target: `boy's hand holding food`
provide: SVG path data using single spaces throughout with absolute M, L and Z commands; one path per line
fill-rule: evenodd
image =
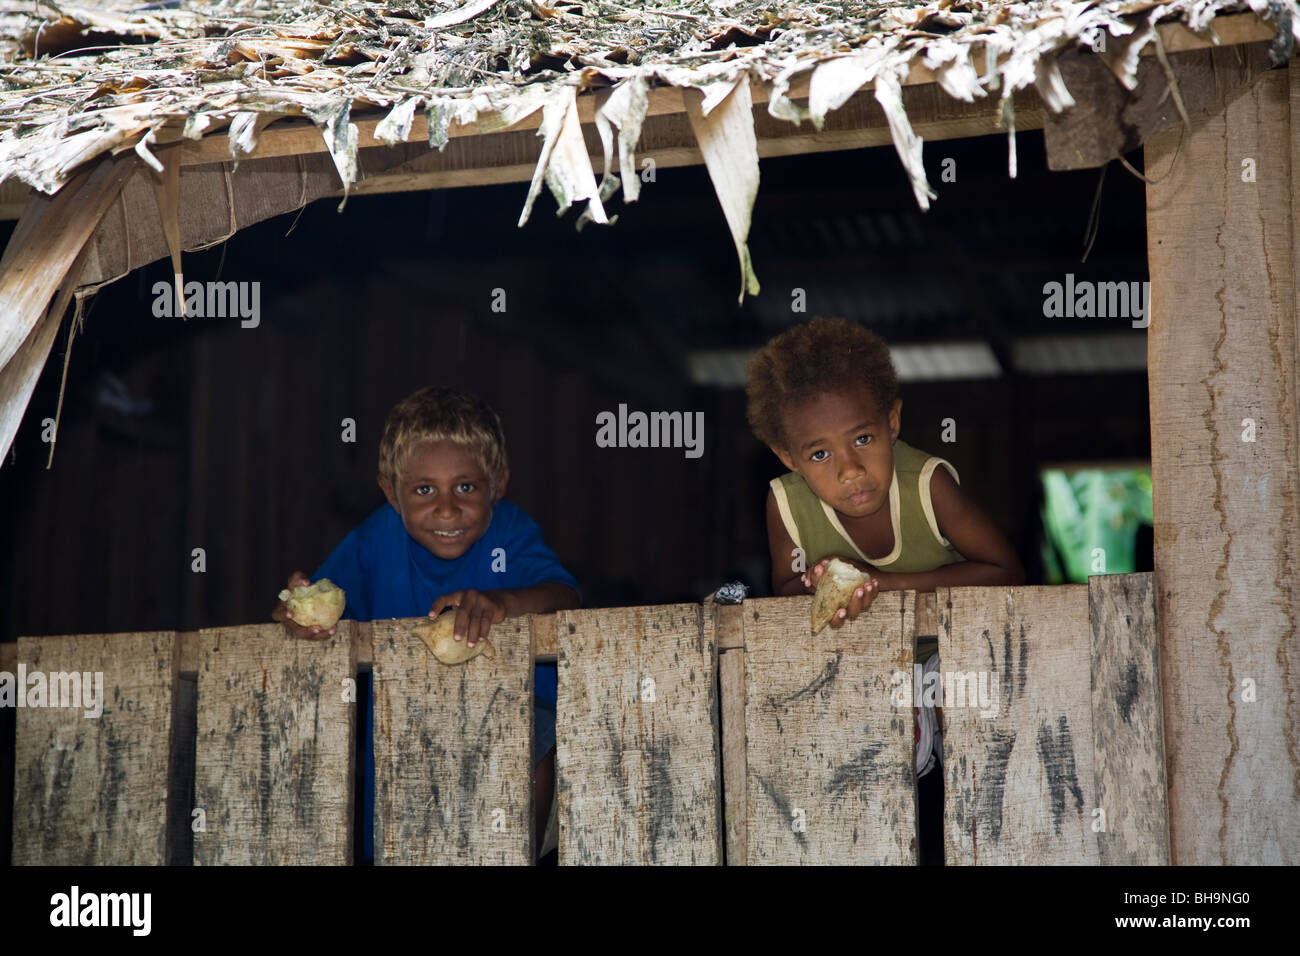
M 815 591 L 811 617 L 812 632 L 816 634 L 827 624 L 837 628 L 846 621 L 854 619 L 869 608 L 881 586 L 873 572 L 864 571 L 844 559 L 834 557 L 824 559 L 803 575 L 802 580 L 806 588 Z
M 346 601 L 345 593 L 324 577 L 313 585 L 303 572 L 297 571 L 290 575 L 287 588 L 279 593 L 279 601 L 272 613 L 272 619 L 283 623 L 290 636 L 310 640 L 324 640 L 335 633 L 337 622 L 344 610 Z
M 429 612 L 429 617 L 436 617 L 447 607 L 455 607 L 454 640 L 459 641 L 465 638 L 468 647 L 474 647 L 478 642 L 486 640 L 493 625 L 504 620 L 506 616 L 505 596 L 497 592 L 467 589 L 450 593 L 435 600 Z

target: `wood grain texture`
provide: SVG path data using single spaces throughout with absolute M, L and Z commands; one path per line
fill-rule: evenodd
M 532 637 L 532 649 L 535 662 L 547 662 L 554 663 L 556 659 L 556 618 L 554 614 L 528 615 Z
M 948 865 L 1058 864 L 1098 864 L 1097 842 L 1091 827 L 1095 808 L 1090 673 L 1092 648 L 1088 622 L 1088 588 L 1080 584 L 1055 587 L 975 588 L 939 589 L 941 670 L 944 680 L 945 859 Z M 982 680 L 984 691 L 971 701 Z
M 168 862 L 167 797 L 178 645 L 173 632 L 20 638 L 17 659 L 29 675 L 40 672 L 50 686 L 53 674 L 102 674 L 102 715 L 87 718 L 86 684 L 95 682 L 78 680 L 82 696 L 75 707 L 24 707 L 16 711 L 15 786 L 13 863 L 41 865 L 163 865 Z M 71 684 L 59 679 L 59 686 L 71 689 Z
M 746 865 L 746 759 L 744 637 L 744 605 L 706 605 L 706 614 L 711 610 L 715 617 L 715 631 L 719 648 L 720 739 L 722 748 L 726 861 L 729 866 Z
M 1155 618 L 1153 577 L 1152 573 L 1093 576 L 1089 580 L 1089 615 L 1092 637 L 1092 711 L 1096 805 L 1105 811 L 1105 829 L 1097 833 L 1099 860 L 1102 865 L 1169 865 L 1168 812 L 1164 752 L 1164 732 L 1159 673 L 1159 636 Z
M 1141 146 L 1151 135 L 1182 123 L 1165 71 L 1154 57 L 1143 57 L 1138 64 L 1135 91 L 1126 91 L 1100 57 L 1078 49 L 1062 54 L 1058 60 L 1063 78 L 1077 105 L 1058 114 L 1045 112 L 1043 129 L 1049 168 L 1057 171 L 1098 167 Z M 1218 108 L 1270 67 L 1266 41 L 1225 50 L 1200 49 L 1167 56 L 1186 112 L 1193 117 Z
M 934 592 L 915 592 L 916 635 L 919 637 L 924 636 L 938 636 L 939 622 L 936 596 Z
M 134 156 L 117 159 L 105 158 L 75 176 L 53 197 L 32 195 L 0 262 L 0 461 L 7 455 L 51 349 L 73 286 L 86 273 L 85 245 L 137 165 Z
M 1297 556 L 1300 552 L 1300 490 L 1297 479 L 1296 303 L 1294 282 L 1293 159 L 1300 120 L 1291 110 L 1290 70 L 1272 70 L 1223 110 L 1185 132 L 1169 131 L 1150 141 L 1146 150 L 1148 250 L 1152 288 L 1148 335 L 1155 554 L 1170 819 L 1171 862 L 1176 865 L 1300 864 L 1300 604 L 1297 592 Z
M 281 623 L 201 630 L 194 799 L 206 816 L 206 829 L 194 833 L 195 865 L 277 865 L 348 864 L 352 862 L 353 776 L 356 694 L 345 700 L 346 680 L 355 680 L 354 622 L 343 621 L 336 634 L 322 641 L 288 639 Z
M 497 657 L 481 656 L 457 666 L 442 665 L 407 627 L 425 619 L 374 621 L 373 626 L 374 749 L 375 755 L 375 863 L 430 865 L 467 864 L 531 865 L 532 861 L 532 771 L 533 675 L 529 618 L 514 618 L 493 626 L 490 637 Z
M 560 864 L 719 864 L 723 859 L 716 675 L 717 657 L 713 616 L 694 604 L 566 611 L 558 614 L 557 784 Z
M 747 766 L 746 783 L 746 859 L 749 864 L 914 864 L 916 859 L 914 724 L 911 705 L 895 707 L 890 695 L 898 680 L 910 678 L 913 655 L 915 598 L 911 591 L 882 594 L 867 613 L 851 624 L 810 636 L 811 597 L 762 599 L 744 602 Z

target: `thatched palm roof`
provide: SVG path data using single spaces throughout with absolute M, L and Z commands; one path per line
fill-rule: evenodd
M 1217 44 L 1215 18 L 1250 11 L 1267 23 L 1274 63 L 1289 59 L 1300 24 L 1296 0 L 932 0 L 926 3 L 800 0 L 782 5 L 748 0 L 168 0 L 55 5 L 51 0 L 0 0 L 0 181 L 21 181 L 54 201 L 30 201 L 0 268 L 0 386 L 0 455 L 8 446 L 68 301 L 170 252 L 180 286 L 181 252 L 222 241 L 237 229 L 358 183 L 365 153 L 443 150 L 453 136 L 540 127 L 536 163 L 520 222 L 526 221 L 544 182 L 560 205 L 586 204 L 579 221 L 609 222 L 604 206 L 616 192 L 634 202 L 640 186 L 636 153 L 646 119 L 662 112 L 670 90 L 714 183 L 739 256 L 742 295 L 759 291 L 745 243 L 758 182 L 755 101 L 782 126 L 810 120 L 816 129 L 860 91 L 872 90 L 922 209 L 933 195 L 900 88 L 911 82 L 931 82 L 956 101 L 996 103 L 1001 124 L 1014 136 L 1016 100 L 1032 87 L 1052 114 L 1075 104 L 1060 68 L 1074 51 L 1091 48 L 1127 91 L 1137 87 L 1140 56 L 1156 51 L 1181 114 L 1187 117 L 1160 37 L 1174 23 Z M 230 176 L 240 157 L 297 156 L 297 178 L 285 190 L 280 169 L 240 185 Z M 582 124 L 591 123 L 603 147 L 604 173 L 598 182 Z M 113 164 L 90 162 L 108 154 L 120 156 Z
M 357 142 L 349 121 L 367 110 L 387 113 L 375 136 L 392 143 L 407 139 L 418 124 L 432 145 L 442 145 L 450 125 L 489 121 L 500 129 L 542 108 L 559 128 L 565 103 L 574 94 L 604 87 L 615 90 L 603 113 L 626 140 L 637 130 L 647 87 L 665 85 L 702 89 L 706 114 L 744 74 L 774 84 L 768 112 L 785 120 L 818 119 L 873 80 L 882 102 L 894 105 L 897 82 L 920 64 L 929 69 L 948 94 L 961 99 L 1000 97 L 1034 84 L 1053 111 L 1072 103 L 1054 67 L 1054 56 L 1074 46 L 1101 47 L 1105 33 L 1117 72 L 1131 84 L 1139 51 L 1156 38 L 1152 24 L 1176 19 L 1203 33 L 1218 13 L 1250 9 L 1275 20 L 1287 43 L 1300 26 L 1293 0 L 1110 0 L 1082 4 L 1065 0 L 935 0 L 931 2 L 793 2 L 782 6 L 756 0 L 411 0 L 217 0 L 65 4 L 0 0 L 0 180 L 15 177 L 45 192 L 56 191 L 74 168 L 104 151 L 135 147 L 148 162 L 151 143 L 227 131 L 235 153 L 251 148 L 262 126 L 279 116 L 305 116 L 320 128 L 346 188 L 355 176 Z M 900 114 L 893 133 L 923 204 L 927 191 L 904 115 Z M 793 80 L 815 75 L 809 107 L 797 106 L 788 95 Z M 628 157 L 635 143 L 619 142 Z

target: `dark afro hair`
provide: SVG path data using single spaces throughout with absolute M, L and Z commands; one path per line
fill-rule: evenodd
M 881 409 L 887 410 L 898 396 L 897 378 L 887 345 L 880 336 L 860 325 L 843 319 L 819 317 L 789 329 L 771 340 L 753 357 L 747 368 L 747 417 L 755 436 L 770 446 L 786 450 L 787 443 L 783 428 L 784 411 L 821 393 L 846 387 L 866 386 Z

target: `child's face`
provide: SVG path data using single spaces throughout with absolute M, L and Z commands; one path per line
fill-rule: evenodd
M 397 477 L 396 487 L 381 474 L 379 482 L 389 502 L 400 515 L 407 533 L 435 556 L 444 559 L 455 559 L 464 554 L 486 531 L 491 521 L 493 502 L 504 494 L 509 470 L 502 475 L 497 489 L 491 489 L 487 474 L 469 447 L 447 441 L 421 443 L 411 450 Z
M 895 399 L 889 410 L 879 407 L 866 386 L 821 392 L 814 398 L 788 409 L 783 416 L 784 432 L 789 449 L 772 449 L 787 467 L 801 475 L 816 495 L 846 517 L 863 517 L 873 514 L 887 504 L 893 473 L 893 444 L 900 430 L 901 399 Z

